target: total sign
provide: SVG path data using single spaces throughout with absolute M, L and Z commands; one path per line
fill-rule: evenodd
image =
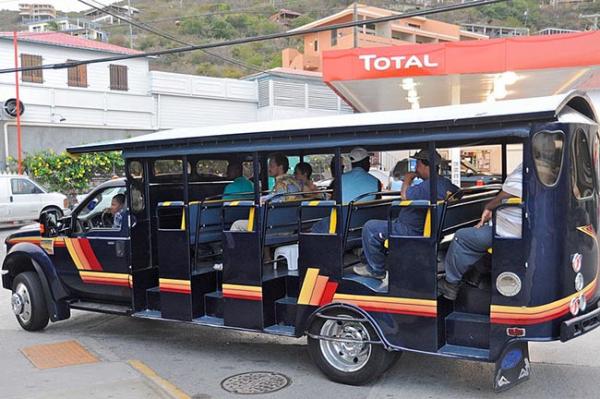
M 389 77 L 405 77 L 444 74 L 445 55 L 444 48 L 437 44 L 423 46 L 417 46 L 411 45 L 391 47 L 384 47 L 373 49 L 353 49 L 327 52 L 323 52 L 323 77 L 326 82 L 341 80 L 370 79 Z
M 365 71 L 370 71 L 374 69 L 378 71 L 385 71 L 391 68 L 398 70 L 413 68 L 435 68 L 439 67 L 439 63 L 431 61 L 429 53 L 421 56 L 413 55 L 402 55 L 386 57 L 387 56 L 378 56 L 375 54 L 367 54 L 365 55 L 359 55 L 358 58 L 363 61 L 363 67 Z

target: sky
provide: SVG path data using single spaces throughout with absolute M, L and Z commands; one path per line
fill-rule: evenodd
M 76 0 L 0 0 L 0 9 L 19 10 L 18 3 L 35 3 L 52 4 L 57 10 L 66 12 L 71 11 L 79 11 L 91 8 Z M 107 4 L 115 2 L 110 0 L 98 0 L 103 4 Z M 88 1 L 86 2 L 92 3 L 92 1 Z

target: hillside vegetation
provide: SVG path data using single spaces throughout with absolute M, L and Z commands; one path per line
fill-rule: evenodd
M 296 27 L 339 11 L 351 4 L 349 1 L 313 0 L 270 1 L 236 0 L 218 3 L 201 0 L 131 0 L 132 5 L 142 11 L 135 19 L 187 43 L 199 44 L 285 31 L 289 28 L 268 20 L 277 9 L 283 8 L 302 13 L 301 17 L 293 21 L 291 28 Z M 532 34 L 543 28 L 550 27 L 580 30 L 590 28 L 592 20 L 580 18 L 581 14 L 600 13 L 600 1 L 553 5 L 554 1 L 514 0 L 513 1 L 448 13 L 443 13 L 429 17 L 453 23 L 474 23 L 529 28 Z M 302 48 L 301 40 L 294 38 L 289 38 L 214 49 L 210 50 L 211 54 L 199 51 L 160 57 L 151 61 L 151 69 L 194 74 L 236 78 L 281 65 L 281 49 L 288 47 Z M 134 27 L 133 32 L 133 45 L 136 49 L 147 51 L 177 47 L 181 44 Z M 109 34 L 111 43 L 129 47 L 130 43 L 128 24 L 103 26 Z M 363 1 L 370 5 L 402 11 L 413 10 L 419 6 L 418 2 L 409 0 L 387 1 Z M 18 21 L 18 13 L 0 11 L 0 30 L 10 30 Z

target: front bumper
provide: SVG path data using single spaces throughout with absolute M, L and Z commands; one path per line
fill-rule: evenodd
M 563 322 L 560 329 L 560 340 L 563 342 L 567 341 L 582 335 L 600 326 L 600 306 L 599 308 L 585 314 Z

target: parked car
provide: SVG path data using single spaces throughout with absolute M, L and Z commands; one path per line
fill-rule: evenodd
M 37 183 L 25 176 L 21 175 L 0 175 L 0 223 L 13 222 L 39 219 L 41 213 L 48 211 L 53 212 L 59 217 L 63 216 L 64 212 L 68 206 L 67 197 L 61 193 L 53 192 L 48 192 Z

